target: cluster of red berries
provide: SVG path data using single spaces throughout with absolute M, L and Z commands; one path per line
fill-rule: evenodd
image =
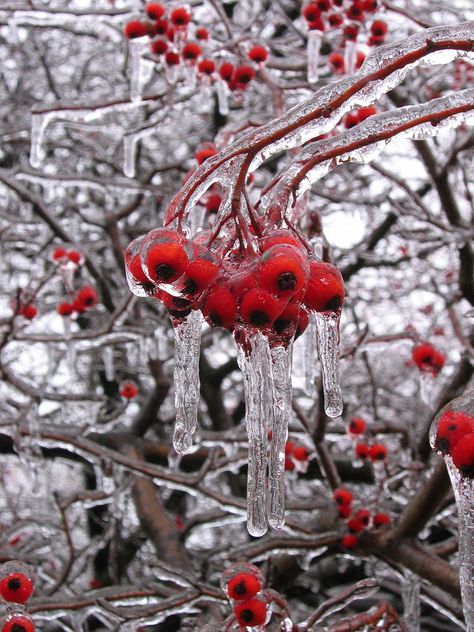
M 32 303 L 28 303 L 24 304 L 20 301 L 16 309 L 16 314 L 20 315 L 27 319 L 27 320 L 31 320 L 35 318 L 38 312 L 37 308 Z
M 77 314 L 81 314 L 93 308 L 97 303 L 97 292 L 90 286 L 83 286 L 76 294 L 74 298 L 71 302 L 61 302 L 57 307 L 57 312 L 62 316 L 69 316 L 75 313 Z
M 34 576 L 32 570 L 25 565 L 19 562 L 12 561 L 3 564 L 0 570 L 0 595 L 6 606 L 10 612 L 6 619 L 1 624 L 0 632 L 34 632 L 35 628 L 33 621 L 24 611 L 24 607 L 30 598 L 34 589 Z
M 461 411 L 450 410 L 443 413 L 439 420 L 436 430 L 435 443 L 434 448 L 444 455 L 450 455 L 454 464 L 464 475 L 472 478 L 474 475 L 474 416 Z
M 295 445 L 293 441 L 287 441 L 285 448 L 285 471 L 294 471 L 295 469 L 300 472 L 305 472 L 307 468 L 310 451 L 306 446 L 300 445 Z
M 72 264 L 73 266 L 77 266 L 81 265 L 83 261 L 83 257 L 82 253 L 76 250 L 69 250 L 62 246 L 54 249 L 52 253 L 52 260 L 59 265 L 63 265 Z
M 133 399 L 137 396 L 138 392 L 138 388 L 134 382 L 125 382 L 121 384 L 119 392 L 122 397 L 127 400 Z
M 371 444 L 359 441 L 360 437 L 366 432 L 367 425 L 364 419 L 355 417 L 357 418 L 352 419 L 348 427 L 348 434 L 354 439 L 358 441 L 355 447 L 355 458 L 364 460 L 368 459 L 374 462 L 381 462 L 385 460 L 388 454 L 386 446 L 380 442 Z
M 422 373 L 426 373 L 436 377 L 444 366 L 445 362 L 445 356 L 432 345 L 430 343 L 424 342 L 414 347 L 412 353 L 412 358 L 414 363 Z
M 129 21 L 124 28 L 124 33 L 127 38 L 132 39 L 147 36 L 151 38 L 151 50 L 152 54 L 161 58 L 166 66 L 170 67 L 177 66 L 183 63 L 194 66 L 199 76 L 214 80 L 218 74 L 231 90 L 244 90 L 256 75 L 255 68 L 248 64 L 240 64 L 236 66 L 228 62 L 219 63 L 212 56 L 204 54 L 204 48 L 209 38 L 209 31 L 202 26 L 192 25 L 192 16 L 188 9 L 181 7 L 175 8 L 168 13 L 163 5 L 156 3 L 150 3 L 145 8 L 146 19 Z M 268 51 L 264 46 L 255 45 L 247 52 L 249 60 L 258 65 L 264 64 L 268 57 Z M 191 29 L 194 33 L 195 41 L 188 41 Z
M 340 517 L 345 520 L 348 531 L 341 539 L 341 545 L 346 549 L 355 549 L 358 545 L 358 537 L 362 532 L 371 528 L 377 529 L 391 523 L 391 519 L 390 515 L 384 512 L 376 513 L 372 516 L 370 511 L 366 508 L 362 508 L 354 512 L 352 507 L 353 495 L 348 489 L 341 487 L 334 491 L 333 496 Z
M 249 330 L 258 330 L 265 334 L 274 345 L 286 344 L 305 330 L 308 324 L 308 314 L 311 310 L 328 314 L 340 312 L 344 298 L 344 286 L 341 274 L 335 266 L 311 256 L 297 234 L 290 230 L 282 229 L 267 232 L 258 239 L 258 253 L 243 253 L 239 249 L 217 248 L 214 252 L 204 245 L 210 236 L 205 230 L 190 241 L 177 231 L 167 228 L 158 228 L 132 242 L 125 252 L 127 280 L 132 291 L 139 296 L 151 296 L 161 300 L 173 319 L 183 319 L 193 310 L 200 310 L 210 326 L 220 326 L 236 333 L 236 339 L 244 341 Z
M 233 605 L 233 613 L 239 625 L 243 628 L 258 626 L 265 624 L 267 617 L 267 601 L 261 593 L 262 589 L 263 581 L 262 575 L 257 567 L 251 564 L 245 563 L 237 563 L 225 571 L 221 578 L 221 584 L 222 588 Z

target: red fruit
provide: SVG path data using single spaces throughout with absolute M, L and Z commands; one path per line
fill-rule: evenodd
M 325 26 L 324 22 L 320 17 L 320 19 L 310 22 L 309 21 L 307 25 L 310 30 L 317 30 L 321 31 L 321 32 L 325 30 Z
M 351 24 L 344 27 L 343 32 L 345 40 L 350 41 L 355 41 L 357 38 L 359 31 L 359 27 L 360 26 Z
M 391 518 L 389 514 L 385 513 L 378 513 L 374 515 L 373 520 L 373 524 L 374 528 L 379 528 L 379 527 L 387 525 L 391 523 Z
M 388 31 L 388 27 L 387 23 L 381 20 L 375 20 L 372 24 L 370 29 L 373 36 L 377 37 L 381 37 L 385 35 Z
M 361 5 L 357 3 L 353 3 L 348 9 L 345 13 L 346 13 L 347 18 L 350 20 L 362 21 L 364 18 L 364 14 L 362 6 Z
M 253 61 L 257 63 L 262 63 L 266 61 L 268 57 L 268 51 L 265 47 L 260 45 L 256 45 L 250 49 L 248 53 L 248 57 Z
M 176 319 L 180 319 L 184 318 L 190 314 L 192 310 L 192 303 L 187 299 L 172 295 L 159 289 L 157 296 L 166 307 L 170 316 Z
M 347 534 L 341 539 L 341 543 L 342 547 L 348 550 L 352 550 L 358 547 L 358 539 L 356 535 L 351 534 Z
M 285 455 L 287 455 L 287 456 L 292 454 L 295 448 L 295 445 L 293 441 L 288 440 L 285 445 Z
M 67 256 L 70 261 L 77 265 L 81 264 L 82 258 L 82 254 L 77 251 L 73 250 L 67 252 Z
M 385 36 L 376 36 L 372 35 L 368 38 L 367 42 L 369 46 L 384 44 Z
M 35 628 L 33 621 L 28 615 L 13 614 L 5 621 L 1 628 L 1 632 L 34 632 Z
M 342 15 L 335 13 L 333 13 L 328 16 L 328 21 L 331 27 L 337 27 L 343 24 L 344 19 Z
M 466 435 L 474 432 L 474 417 L 470 417 L 463 412 L 447 411 L 441 417 L 437 427 L 435 444 L 435 448 L 444 454 L 451 452 L 455 445 Z
M 320 10 L 316 4 L 312 3 L 305 6 L 302 11 L 302 14 L 304 18 L 308 23 L 312 23 L 320 19 Z
M 193 62 L 202 54 L 202 48 L 196 43 L 191 42 L 185 45 L 182 50 L 182 59 Z
M 196 29 L 196 33 L 195 34 L 197 39 L 203 41 L 209 40 L 208 39 L 209 35 L 207 29 L 203 27 L 200 27 Z
M 348 520 L 347 525 L 347 526 L 349 530 L 352 534 L 358 534 L 365 530 L 366 527 L 363 522 L 359 518 L 355 517 Z
M 195 260 L 188 265 L 184 273 L 184 286 L 183 293 L 187 295 L 191 295 L 199 293 L 208 288 L 210 284 L 216 277 L 219 271 L 218 266 L 210 260 L 203 257 Z
M 365 0 L 363 4 L 363 8 L 365 12 L 373 12 L 377 10 L 378 6 L 378 1 L 376 0 Z
M 309 449 L 304 446 L 298 446 L 294 448 L 293 453 L 292 455 L 295 460 L 300 461 L 307 461 L 309 456 Z
M 342 276 L 337 268 L 332 264 L 322 261 L 310 261 L 310 274 L 303 302 L 308 308 L 319 312 L 332 311 L 336 312 L 342 307 L 344 300 L 344 285 Z
M 300 249 L 288 244 L 282 244 L 270 247 L 262 255 L 259 266 L 258 275 L 258 285 L 268 291 L 273 293 L 278 296 L 288 298 L 299 291 L 304 289 L 308 281 L 309 273 L 309 267 L 307 258 Z
M 231 63 L 225 62 L 220 66 L 219 70 L 219 74 L 222 79 L 226 81 L 230 81 L 233 75 L 234 71 L 234 67 Z
M 451 456 L 454 464 L 462 473 L 471 477 L 474 473 L 474 432 L 472 432 L 463 436 L 462 440 L 457 443 L 452 449 Z
M 316 3 L 318 7 L 321 12 L 325 12 L 329 10 L 331 7 L 331 0 L 316 0 Z
M 165 19 L 159 19 L 161 20 L 157 20 L 153 26 L 153 34 L 156 35 L 166 35 L 168 31 L 169 27 L 168 21 Z
M 254 627 L 265 623 L 267 612 L 267 603 L 262 599 L 255 598 L 239 603 L 234 609 L 234 614 L 240 626 L 245 627 Z
M 24 604 L 28 601 L 33 591 L 33 582 L 27 575 L 19 571 L 9 573 L 0 580 L 0 596 L 6 601 L 15 603 Z
M 366 509 L 359 509 L 355 515 L 355 519 L 356 517 L 362 523 L 364 527 L 368 527 L 370 520 L 370 511 Z
M 445 356 L 429 343 L 422 343 L 414 348 L 412 354 L 413 361 L 422 372 L 426 372 L 436 376 L 445 364 Z
M 120 391 L 120 395 L 126 399 L 132 399 L 136 397 L 138 393 L 138 389 L 136 385 L 132 382 L 126 382 L 121 385 Z
M 357 112 L 351 112 L 347 114 L 346 115 L 344 119 L 344 125 L 346 129 L 349 129 L 359 124 L 360 121 Z
M 351 492 L 345 488 L 341 487 L 333 491 L 333 498 L 338 505 L 350 505 L 353 499 L 353 496 Z
M 161 4 L 155 3 L 151 3 L 146 6 L 145 10 L 146 16 L 155 21 L 159 19 L 163 16 L 165 12 L 165 8 Z
M 358 69 L 361 67 L 365 60 L 366 56 L 362 51 L 357 51 L 356 56 L 356 62 L 355 66 L 357 70 Z
M 261 589 L 262 585 L 258 577 L 251 573 L 239 573 L 229 580 L 227 587 L 227 593 L 229 598 L 235 601 L 246 601 L 254 597 Z
M 333 52 L 328 57 L 328 63 L 331 68 L 335 73 L 339 74 L 343 74 L 345 69 L 344 57 L 341 53 Z
M 382 444 L 373 444 L 369 449 L 369 458 L 373 461 L 383 461 L 387 456 L 387 448 Z
M 179 235 L 174 236 L 171 232 L 171 234 L 159 234 L 146 245 L 142 258 L 143 266 L 149 278 L 156 283 L 172 283 L 181 276 L 188 265 L 188 257 L 183 247 L 179 241 Z
M 217 149 L 214 147 L 209 147 L 196 152 L 195 156 L 196 162 L 197 160 L 198 165 L 201 165 L 204 161 L 213 156 L 217 154 Z
M 93 307 L 97 304 L 97 293 L 91 286 L 85 286 L 80 289 L 76 296 L 74 304 L 78 311 L 84 311 Z
M 233 79 L 238 89 L 245 89 L 255 76 L 255 71 L 251 66 L 243 65 L 239 65 L 235 70 L 233 75 Z
M 62 247 L 58 247 L 53 251 L 52 256 L 53 261 L 57 261 L 61 259 L 66 256 L 66 249 Z
M 179 54 L 173 51 L 167 51 L 165 55 L 165 61 L 168 66 L 172 66 L 177 65 L 180 63 L 180 59 Z
M 369 117 L 374 115 L 377 114 L 377 110 L 375 105 L 374 105 L 363 108 L 360 108 L 357 112 L 357 114 L 359 122 L 363 121 Z
M 368 458 L 370 453 L 370 449 L 368 445 L 365 443 L 358 443 L 356 446 L 355 450 L 355 454 L 357 458 L 363 459 L 367 459 Z
M 283 310 L 284 306 L 280 301 L 271 294 L 263 289 L 257 288 L 252 288 L 244 296 L 240 305 L 240 312 L 242 321 L 257 328 L 264 328 L 271 325 Z
M 206 210 L 210 213 L 216 213 L 219 209 L 222 201 L 222 197 L 220 195 L 216 194 L 212 194 L 208 196 L 208 197 L 205 204 L 206 208 Z
M 232 329 L 237 317 L 237 300 L 233 294 L 227 286 L 220 284 L 211 288 L 208 295 L 205 303 L 202 309 L 203 314 L 211 326 L 221 326 L 228 329 Z
M 365 431 L 366 427 L 366 422 L 361 418 L 355 418 L 353 419 L 352 419 L 349 425 L 349 431 L 351 434 L 358 435 L 362 434 Z
M 37 308 L 33 305 L 32 304 L 28 304 L 24 306 L 23 306 L 20 312 L 23 317 L 29 320 L 30 320 L 34 319 L 38 312 Z
M 293 461 L 289 457 L 285 457 L 285 463 L 284 467 L 285 471 L 292 471 L 295 469 L 295 465 Z
M 189 24 L 191 17 L 187 10 L 183 6 L 172 11 L 170 15 L 171 22 L 178 27 L 185 27 Z
M 65 302 L 58 304 L 57 309 L 58 314 L 62 316 L 68 316 L 72 314 L 74 310 L 74 306 L 72 304 Z
M 295 338 L 296 339 L 301 335 L 302 335 L 307 328 L 309 324 L 309 316 L 307 311 L 302 307 L 300 307 L 298 321 L 296 329 Z
M 352 512 L 351 506 L 349 505 L 338 505 L 337 508 L 339 516 L 343 519 L 348 519 Z
M 158 40 L 153 41 L 151 47 L 152 53 L 158 55 L 164 54 L 167 50 L 168 48 L 168 44 L 165 40 L 161 39 L 156 39 Z
M 259 247 L 261 252 L 263 253 L 273 246 L 287 244 L 285 245 L 290 245 L 299 249 L 303 249 L 303 244 L 296 234 L 292 231 L 283 229 L 277 229 L 262 237 L 259 241 Z
M 214 73 L 215 69 L 215 62 L 209 59 L 205 59 L 198 63 L 198 71 L 202 74 L 211 75 Z
M 138 289 L 143 290 L 147 295 L 152 295 L 155 289 L 155 287 L 150 281 L 143 269 L 142 262 L 142 251 L 145 240 L 145 236 L 140 236 L 131 242 L 128 246 L 124 254 L 127 279 L 132 291 L 139 294 Z
M 124 35 L 129 39 L 133 39 L 145 36 L 148 32 L 148 26 L 144 23 L 137 20 L 133 20 L 126 24 L 124 28 Z
M 295 334 L 299 323 L 300 307 L 298 304 L 288 304 L 275 321 L 272 326 L 273 331 L 280 336 L 291 337 Z

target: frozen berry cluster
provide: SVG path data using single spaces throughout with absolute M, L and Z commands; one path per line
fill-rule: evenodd
M 4 564 L 0 567 L 0 595 L 8 611 L 8 614 L 1 624 L 0 632 L 34 632 L 35 628 L 32 618 L 25 612 L 25 608 L 34 590 L 34 575 L 32 569 L 24 564 L 16 561 L 11 561 Z
M 285 471 L 292 471 L 296 470 L 298 472 L 303 473 L 307 471 L 308 463 L 310 454 L 310 450 L 304 445 L 297 445 L 292 441 L 290 440 L 286 442 L 285 449 Z
M 359 542 L 358 537 L 363 532 L 369 529 L 376 529 L 391 524 L 391 518 L 389 514 L 385 512 L 380 512 L 372 514 L 367 508 L 361 508 L 355 511 L 352 506 L 353 500 L 353 495 L 351 491 L 344 487 L 340 487 L 333 492 L 333 497 L 340 517 L 346 521 L 346 525 L 348 532 L 342 537 L 341 542 L 342 547 L 349 550 L 357 547 Z
M 238 624 L 243 628 L 259 626 L 265 624 L 267 617 L 268 604 L 262 592 L 263 578 L 258 568 L 252 564 L 244 563 L 237 563 L 230 567 L 222 574 L 221 581 L 221 587 L 231 602 L 233 607 L 233 614 Z
M 77 314 L 81 314 L 93 308 L 97 303 L 98 299 L 96 290 L 92 287 L 88 285 L 81 287 L 68 301 L 60 302 L 57 306 L 57 311 L 61 316 L 65 317 Z M 51 255 L 52 261 L 56 264 L 65 283 L 66 288 L 68 289 L 75 271 L 84 263 L 84 257 L 80 251 L 73 249 L 69 249 L 63 245 L 54 249 Z
M 474 477 L 474 416 L 461 411 L 448 410 L 441 415 L 437 426 L 434 444 L 434 448 L 442 454 L 450 456 L 456 468 L 460 470 L 462 474 L 470 478 Z
M 367 430 L 367 423 L 361 417 L 356 417 L 351 420 L 347 430 L 350 437 L 357 441 L 354 451 L 355 457 L 359 460 L 369 460 L 374 463 L 379 462 L 383 462 L 387 457 L 388 452 L 386 446 L 382 442 L 370 443 L 367 441 L 362 441 L 360 440 Z
M 445 363 L 445 355 L 428 342 L 424 342 L 415 346 L 412 351 L 412 359 L 414 363 L 422 373 L 428 374 L 435 377 L 439 374 Z
M 149 296 L 159 299 L 166 307 L 171 317 L 178 322 L 188 316 L 192 310 L 200 310 L 211 327 L 220 326 L 234 333 L 238 342 L 244 340 L 248 331 L 262 331 L 274 346 L 285 345 L 300 334 L 307 328 L 309 312 L 314 311 L 329 315 L 340 313 L 344 299 L 344 286 L 341 274 L 335 266 L 311 255 L 297 234 L 291 230 L 279 229 L 266 232 L 256 240 L 258 252 L 223 245 L 212 250 L 208 247 L 209 235 L 205 230 L 190 240 L 175 229 L 157 228 L 134 240 L 128 247 L 125 254 L 127 280 L 132 291 L 139 296 Z

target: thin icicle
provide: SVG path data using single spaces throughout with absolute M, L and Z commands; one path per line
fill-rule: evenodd
M 199 368 L 201 329 L 203 321 L 202 313 L 198 310 L 193 310 L 185 320 L 174 328 L 175 338 L 175 361 L 174 374 L 176 418 L 173 441 L 174 449 L 180 454 L 187 454 L 192 448 L 192 437 L 197 426 L 197 416 L 200 391 Z
M 346 41 L 344 51 L 344 66 L 346 75 L 349 76 L 353 75 L 356 69 L 357 53 L 357 45 L 355 41 Z
M 402 581 L 402 598 L 404 610 L 403 618 L 407 628 L 411 632 L 420 632 L 421 607 L 420 596 L 420 591 L 421 585 L 420 578 L 409 571 L 405 571 L 403 580 Z
M 123 140 L 123 148 L 124 160 L 123 169 L 124 175 L 130 178 L 134 178 L 136 174 L 136 164 L 137 144 L 139 139 L 133 135 L 124 135 Z
M 343 405 L 340 381 L 339 360 L 339 346 L 338 317 L 333 315 L 324 316 L 316 312 L 315 317 L 317 330 L 318 350 L 321 368 L 324 398 L 324 408 L 327 415 L 332 418 L 340 416 L 342 412 Z
M 129 50 L 131 62 L 130 67 L 130 99 L 133 101 L 141 101 L 145 84 L 150 78 L 152 69 L 155 64 L 145 59 L 142 56 L 148 45 L 149 40 L 148 36 L 139 38 L 130 40 L 129 45 Z
M 288 435 L 288 427 L 291 415 L 292 405 L 292 398 L 291 375 L 293 345 L 292 341 L 286 349 L 279 346 L 271 350 L 274 397 L 272 434 L 269 465 L 269 481 L 270 497 L 268 521 L 271 526 L 277 529 L 282 528 L 285 522 L 285 448 Z
M 315 360 L 317 352 L 317 330 L 315 316 L 310 313 L 308 328 L 304 335 L 305 339 L 304 353 L 303 357 L 304 375 L 305 380 L 304 385 L 305 393 L 310 397 L 315 397 L 316 393 L 316 364 Z
M 309 83 L 316 83 L 319 78 L 319 70 L 320 52 L 323 33 L 315 28 L 308 31 L 307 48 L 307 77 Z
M 227 116 L 229 113 L 229 90 L 225 81 L 217 78 L 216 85 L 217 100 L 219 113 L 222 116 Z
M 254 536 L 262 536 L 267 530 L 267 479 L 266 454 L 268 439 L 268 423 L 273 410 L 272 365 L 268 339 L 259 332 L 249 339 L 250 349 L 248 355 L 239 345 L 238 350 L 238 362 L 243 374 L 246 406 L 246 424 L 248 436 L 247 514 L 247 527 L 250 534 Z
M 114 360 L 113 347 L 110 345 L 108 345 L 103 348 L 102 354 L 102 358 L 104 366 L 104 371 L 106 380 L 110 382 L 114 380 L 115 376 Z
M 30 156 L 30 163 L 32 167 L 36 169 L 41 167 L 45 157 L 45 153 L 43 149 L 43 144 L 46 127 L 48 126 L 51 117 L 47 114 L 43 113 L 34 114 L 33 112 L 32 117 L 31 139 Z
M 66 347 L 66 358 L 68 369 L 73 377 L 76 373 L 76 351 L 75 346 L 72 340 L 72 333 L 71 328 L 72 322 L 70 316 L 66 316 L 63 318 L 64 326 L 64 336 Z

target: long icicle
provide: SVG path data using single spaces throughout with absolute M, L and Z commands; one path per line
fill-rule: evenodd
M 270 497 L 268 521 L 271 526 L 277 529 L 282 528 L 285 522 L 285 448 L 288 435 L 288 428 L 292 407 L 292 394 L 291 377 L 293 341 L 285 348 L 280 346 L 271 349 L 274 401 L 272 434 L 269 464 L 269 483 Z
M 201 330 L 203 319 L 202 313 L 198 310 L 193 310 L 185 320 L 174 328 L 175 338 L 175 362 L 174 373 L 175 395 L 176 419 L 173 440 L 173 446 L 178 454 L 187 454 L 192 448 L 192 438 L 197 426 L 197 416 L 200 392 L 199 366 L 201 335 Z
M 341 415 L 343 406 L 340 380 L 339 359 L 339 339 L 338 324 L 339 320 L 337 316 L 333 315 L 325 316 L 315 313 L 317 330 L 318 350 L 321 368 L 324 398 L 324 410 L 329 417 L 334 418 Z

